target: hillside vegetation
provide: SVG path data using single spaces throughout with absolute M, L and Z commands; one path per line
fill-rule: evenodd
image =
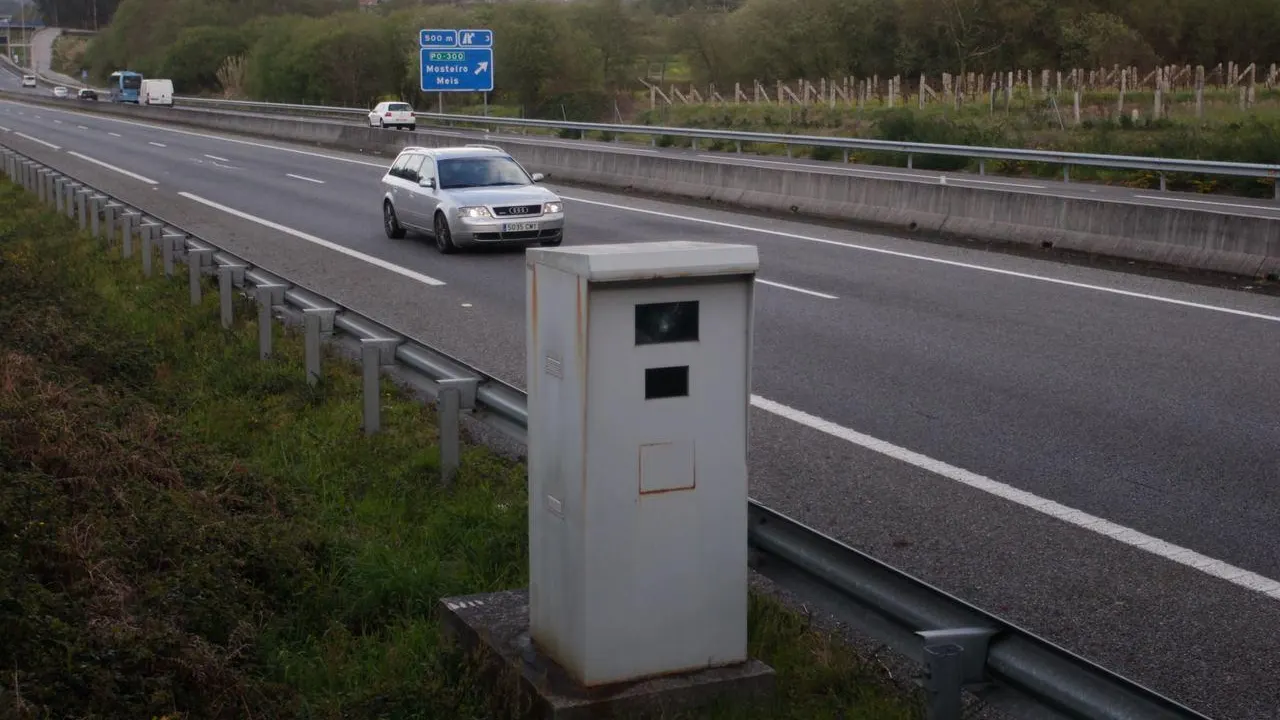
M 99 79 L 121 67 L 172 78 L 179 94 L 215 94 L 271 101 L 366 106 L 384 98 L 403 98 L 422 108 L 480 112 L 482 99 L 490 113 L 544 118 L 724 126 L 946 142 L 1030 145 L 1051 149 L 1172 155 L 1280 163 L 1280 96 L 1265 83 L 1271 63 L 1280 59 L 1280 1 L 1242 0 L 1225 5 L 1207 0 L 643 0 L 578 0 L 561 4 L 526 0 L 460 6 L 393 0 L 363 12 L 349 0 L 121 0 L 108 28 L 89 46 L 84 61 Z M 882 93 L 888 77 L 902 77 L 908 94 L 922 72 L 941 84 L 941 74 L 997 73 L 1052 70 L 1134 67 L 1144 74 L 1161 65 L 1203 65 L 1218 76 L 1201 112 L 1189 111 L 1194 100 L 1165 93 L 1169 113 L 1154 117 L 1152 90 L 1145 86 L 1116 102 L 1115 96 L 1086 97 L 1082 121 L 1070 121 L 1071 94 L 1056 100 L 1019 90 L 998 103 L 967 97 L 968 106 L 943 101 L 921 111 L 913 95 L 886 108 L 883 94 L 862 106 L 812 106 L 659 102 L 654 108 L 644 83 L 715 86 L 730 97 L 733 86 L 876 76 Z M 424 96 L 419 90 L 417 29 L 429 27 L 487 27 L 495 30 L 497 91 L 489 95 Z M 1257 65 L 1247 84 L 1221 81 L 1226 62 Z M 1261 83 L 1246 101 L 1235 92 L 1254 82 Z
M 227 57 L 246 54 L 249 86 L 230 89 L 278 99 L 363 103 L 383 93 L 411 94 L 417 83 L 417 28 L 479 25 L 495 29 L 499 102 L 536 106 L 564 95 L 590 97 L 638 87 L 637 78 L 664 64 L 692 81 L 721 83 L 870 76 L 1003 71 L 1016 68 L 1110 67 L 1116 64 L 1148 68 L 1158 63 L 1215 64 L 1228 61 L 1265 64 L 1280 60 L 1280 4 L 1272 0 L 1241 0 L 1225 5 L 1207 0 L 774 0 L 706 3 L 686 0 L 580 0 L 568 3 L 520 1 L 458 7 L 393 0 L 368 13 L 355 10 L 354 0 L 123 0 L 88 58 L 98 76 L 123 66 L 171 76 L 188 92 L 223 90 L 215 72 Z

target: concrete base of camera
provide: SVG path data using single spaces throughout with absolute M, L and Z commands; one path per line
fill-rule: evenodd
M 650 679 L 589 688 L 582 687 L 532 642 L 529 632 L 528 590 L 519 590 L 446 598 L 440 600 L 444 630 L 465 650 L 478 658 L 493 683 L 515 691 L 513 699 L 520 706 L 514 716 L 552 720 L 660 717 L 728 702 L 760 700 L 773 695 L 775 675 L 773 669 L 754 658 L 736 665 L 668 675 Z M 507 695 L 496 687 L 495 697 Z

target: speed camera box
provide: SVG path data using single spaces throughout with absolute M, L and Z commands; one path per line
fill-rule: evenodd
M 534 641 L 582 685 L 595 686 L 747 661 L 747 439 L 756 247 L 743 245 L 671 241 L 664 242 L 530 249 L 526 253 L 530 567 L 530 632 Z

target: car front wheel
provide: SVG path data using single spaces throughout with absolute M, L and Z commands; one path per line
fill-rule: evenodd
M 384 202 L 383 208 L 384 212 L 384 231 L 389 238 L 396 239 L 401 239 L 406 235 L 406 231 L 399 223 L 394 208 L 390 202 Z
M 457 249 L 451 238 L 451 233 L 446 219 L 442 212 L 435 215 L 434 228 L 434 234 L 437 247 L 442 254 L 453 254 Z

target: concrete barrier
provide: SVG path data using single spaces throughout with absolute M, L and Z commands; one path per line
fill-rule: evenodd
M 1252 278 L 1280 274 L 1280 219 L 1144 205 L 1120 200 L 1078 198 L 887 179 L 876 179 L 808 170 L 708 162 L 685 156 L 620 152 L 602 143 L 583 143 L 580 147 L 504 137 L 500 144 L 526 167 L 569 182 L 721 202 L 732 206 L 855 222 L 900 232 L 1070 250 L 1191 269 L 1225 272 Z M 459 144 L 457 136 L 423 130 L 414 134 L 377 129 L 355 123 L 194 109 L 160 109 L 104 103 L 75 105 L 50 99 L 5 93 L 8 97 L 28 102 L 379 155 L 389 160 L 405 145 L 439 146 Z

